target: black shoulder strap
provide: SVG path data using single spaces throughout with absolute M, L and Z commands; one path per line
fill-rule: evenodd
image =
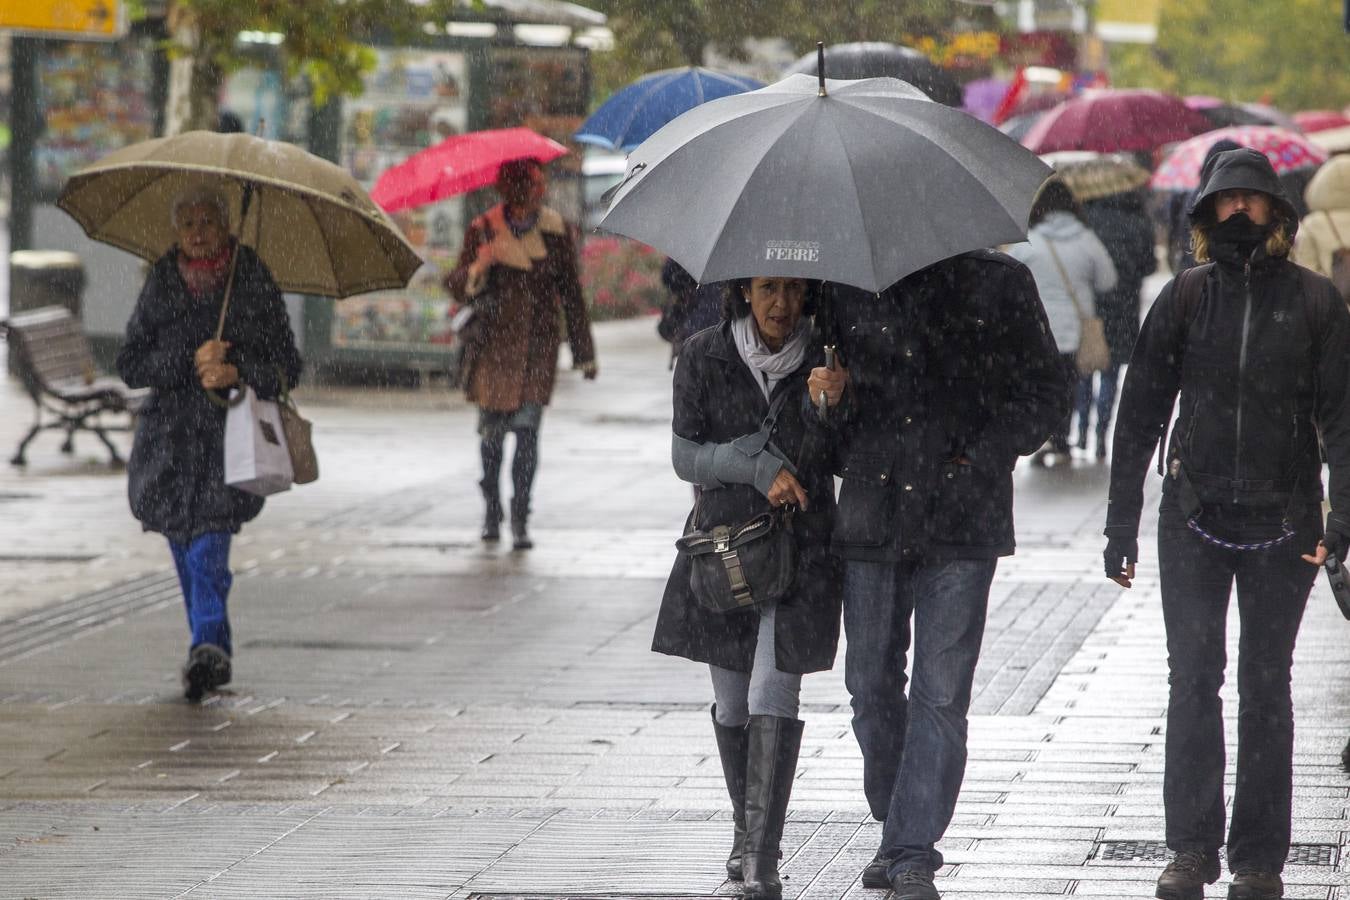
M 1184 319 L 1188 329 L 1197 314 L 1205 281 L 1214 264 L 1208 263 L 1183 270 L 1176 278 L 1177 284 L 1176 288 L 1177 298 Z
M 1198 313 L 1205 282 L 1214 265 L 1212 262 L 1183 269 L 1174 279 L 1174 293 L 1180 314 L 1188 331 Z M 1159 442 L 1157 472 L 1161 476 L 1166 474 L 1169 430 L 1165 424 Z
M 785 386 L 772 402 L 766 415 L 761 424 L 761 430 L 767 438 L 775 427 L 783 407 L 789 396 L 794 392 Z

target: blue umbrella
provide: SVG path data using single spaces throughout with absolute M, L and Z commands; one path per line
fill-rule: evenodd
M 640 78 L 616 92 L 584 122 L 574 137 L 577 142 L 593 144 L 624 152 L 632 150 L 666 124 L 681 114 L 708 101 L 757 89 L 765 85 L 751 78 L 723 73 L 700 67 L 686 67 L 653 72 Z

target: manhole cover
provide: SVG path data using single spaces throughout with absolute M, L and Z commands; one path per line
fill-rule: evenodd
M 1163 841 L 1149 840 L 1130 841 L 1103 841 L 1098 843 L 1092 858 L 1104 861 L 1131 861 L 1156 862 L 1169 860 L 1172 855 Z M 1291 845 L 1287 860 L 1288 865 L 1336 867 L 1340 849 L 1336 844 L 1297 843 Z

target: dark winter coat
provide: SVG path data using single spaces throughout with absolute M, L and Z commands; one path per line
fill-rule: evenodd
M 1117 274 L 1116 286 L 1096 295 L 1097 314 L 1103 319 L 1106 337 L 1114 366 L 1128 363 L 1139 329 L 1140 295 L 1144 279 L 1157 269 L 1153 225 L 1142 204 L 1142 197 L 1135 192 L 1107 197 L 1083 204 L 1083 217 L 1089 228 L 1100 238 L 1111 258 Z
M 117 372 L 130 387 L 154 389 L 140 413 L 128 469 L 128 489 L 132 512 L 146 530 L 162 533 L 171 540 L 185 542 L 206 532 L 235 531 L 261 511 L 263 498 L 224 485 L 223 460 L 225 409 L 211 402 L 196 373 L 194 355 L 199 346 L 214 337 L 223 293 L 193 299 L 179 274 L 176 247 L 153 264 L 128 324 L 125 340 L 117 356 Z M 273 399 L 298 381 L 302 365 L 280 292 L 267 269 L 250 247 L 241 247 L 222 340 L 232 343 L 225 360 L 237 367 L 240 379 L 264 399 Z
M 483 339 L 466 348 L 463 363 L 468 400 L 488 411 L 513 412 L 525 404 L 548 405 L 554 388 L 560 340 L 559 309 L 565 321 L 574 363 L 578 366 L 596 359 L 587 308 L 580 287 L 576 249 L 565 222 L 557 212 L 546 207 L 540 210 L 536 226 L 517 237 L 505 222 L 502 203 L 470 222 L 456 267 L 447 277 L 447 287 L 457 300 L 464 302 L 487 296 Z M 470 285 L 469 269 L 482 246 L 491 243 L 496 260 L 482 285 Z
M 800 368 L 775 386 L 773 397 L 788 391 L 772 440 L 788 458 L 797 461 L 798 479 L 808 494 L 809 508 L 794 515 L 799 565 L 792 593 L 778 604 L 775 619 L 776 666 L 783 672 L 802 673 L 827 669 L 833 664 L 840 626 L 841 595 L 839 566 L 828 550 L 834 512 L 833 480 L 826 447 L 817 441 L 801 451 L 807 432 L 795 395 L 805 396 L 805 382 L 811 368 L 824 362 L 809 355 Z M 770 405 L 738 351 L 728 322 L 695 334 L 686 341 L 675 370 L 673 433 L 689 441 L 721 444 L 758 431 Z M 689 590 L 690 561 L 678 555 L 665 588 L 651 649 L 747 673 L 752 667 L 760 618 L 756 612 L 716 613 L 702 608 Z M 728 484 L 716 490 L 705 489 L 690 520 L 698 530 L 745 521 L 770 509 L 767 498 L 750 484 Z
M 1135 537 L 1142 508 L 1143 479 L 1179 392 L 1180 412 L 1167 449 L 1168 470 L 1177 460 L 1204 507 L 1238 507 L 1275 518 L 1298 503 L 1314 506 L 1322 497 L 1319 433 L 1330 465 L 1332 512 L 1350 511 L 1350 314 L 1331 281 L 1284 258 L 1268 256 L 1264 241 L 1247 248 L 1219 237 L 1213 209 L 1215 195 L 1227 189 L 1260 190 L 1270 196 L 1274 210 L 1296 229 L 1297 215 L 1264 155 L 1243 147 L 1219 153 L 1204 165 L 1201 189 L 1191 207 L 1191 219 L 1207 227 L 1213 264 L 1207 267 L 1199 296 L 1189 301 L 1177 291 L 1178 278 L 1167 285 L 1147 316 L 1124 384 L 1116 431 L 1106 535 L 1116 537 Z M 1169 476 L 1163 492 L 1181 497 L 1179 480 Z
M 1332 509 L 1350 511 L 1350 370 L 1350 315 L 1331 281 L 1283 259 L 1269 257 L 1261 247 L 1249 263 L 1222 247 L 1213 247 L 1219 261 L 1208 269 L 1198 302 L 1189 310 L 1178 296 L 1176 278 L 1167 284 L 1147 316 L 1127 372 L 1116 427 L 1106 535 L 1135 537 L 1143 505 L 1143 482 L 1179 391 L 1180 409 L 1169 443 L 1167 461 L 1180 458 L 1205 505 L 1228 504 L 1283 512 L 1296 486 L 1301 499 L 1312 505 L 1322 498 L 1317 430 L 1320 426 L 1331 467 Z M 1165 478 L 1164 493 L 1176 490 L 1175 478 Z
M 849 560 L 916 561 L 926 558 L 993 558 L 1014 552 L 1011 472 L 1018 456 L 1035 452 L 1067 414 L 1069 399 L 1065 372 L 1029 269 L 1003 253 L 979 251 L 947 259 L 909 276 L 878 295 L 836 285 L 822 339 L 836 343 L 850 380 L 840 405 L 830 412 L 825 426 L 835 439 L 842 483 L 833 538 L 834 551 Z

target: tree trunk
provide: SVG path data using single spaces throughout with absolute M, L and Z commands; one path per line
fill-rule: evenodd
M 169 9 L 168 26 L 170 38 L 176 49 L 176 54 L 170 64 L 169 92 L 165 112 L 165 133 L 170 135 L 189 130 L 214 130 L 218 117 L 218 96 L 223 83 L 223 73 L 215 61 L 215 48 L 211 42 L 217 37 L 207 35 L 190 8 L 184 3 L 174 2 Z

